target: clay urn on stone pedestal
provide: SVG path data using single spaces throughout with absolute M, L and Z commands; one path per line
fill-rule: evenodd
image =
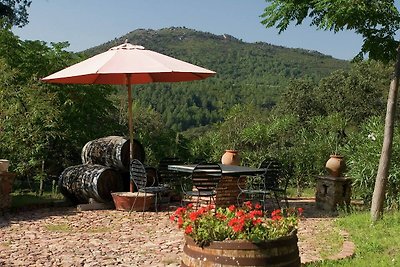
M 345 168 L 345 162 L 343 158 L 343 156 L 334 154 L 332 154 L 326 163 L 325 167 L 328 172 L 330 176 L 337 177 L 341 177 L 343 172 Z
M 225 152 L 222 157 L 221 160 L 222 164 L 227 165 L 240 165 L 240 161 L 241 159 L 238 150 L 225 150 Z

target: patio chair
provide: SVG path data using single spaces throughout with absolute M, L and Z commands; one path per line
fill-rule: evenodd
M 265 183 L 265 189 L 271 192 L 276 201 L 279 208 L 281 208 L 281 200 L 284 200 L 286 207 L 289 207 L 288 199 L 287 194 L 287 190 L 289 179 L 289 175 L 286 174 L 284 170 L 281 162 L 275 159 L 271 158 L 267 158 L 260 164 L 260 168 L 267 168 L 266 172 L 263 174 Z
M 237 200 L 238 205 L 240 205 L 246 200 L 255 200 L 261 202 L 263 205 L 264 210 L 266 209 L 267 199 L 274 198 L 275 201 L 278 207 L 281 208 L 281 199 L 284 199 L 287 207 L 289 206 L 286 191 L 288 183 L 288 177 L 284 174 L 281 162 L 273 158 L 269 158 L 262 161 L 259 167 L 267 170 L 261 175 L 247 177 L 243 176 L 238 179 L 238 185 L 240 192 L 238 195 Z
M 161 195 L 169 190 L 164 186 L 153 185 L 156 183 L 155 179 L 151 186 L 148 186 L 147 181 L 147 177 L 146 170 L 143 164 L 139 160 L 135 159 L 131 161 L 130 168 L 130 179 L 134 182 L 138 197 L 139 193 L 145 193 L 143 204 L 143 213 L 146 205 L 146 194 L 149 193 L 154 194 L 155 198 L 154 204 L 156 212 L 158 211 L 158 199 L 161 198 Z M 136 196 L 130 211 L 131 213 L 136 203 L 137 198 Z M 169 201 L 168 204 L 169 206 Z
M 167 197 L 175 201 L 179 201 L 182 197 L 182 193 L 180 185 L 180 181 L 185 174 L 181 172 L 170 170 L 168 169 L 168 165 L 181 165 L 184 163 L 181 159 L 173 157 L 167 157 L 169 158 L 164 158 L 160 160 L 159 165 L 157 169 L 157 176 L 160 186 L 163 186 L 169 189 L 168 193 L 169 193 Z
M 213 201 L 215 204 L 216 189 L 219 182 L 222 176 L 222 172 L 221 167 L 217 164 L 211 164 L 201 163 L 196 165 L 191 174 L 191 175 L 183 179 L 182 184 L 182 191 L 185 196 L 190 198 L 197 197 L 196 208 L 198 208 L 200 203 L 200 198 L 208 198 L 208 202 L 210 205 Z
M 163 185 L 171 189 L 175 189 L 179 184 L 182 174 L 181 172 L 173 171 L 168 169 L 168 165 L 179 165 L 183 164 L 183 161 L 178 158 L 170 157 L 172 158 L 163 158 L 160 162 L 157 171 L 158 178 L 160 185 Z

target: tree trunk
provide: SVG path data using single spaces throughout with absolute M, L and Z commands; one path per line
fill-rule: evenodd
M 397 102 L 398 86 L 400 74 L 400 45 L 397 51 L 397 58 L 396 60 L 394 76 L 391 82 L 390 87 L 388 98 L 384 133 L 384 137 L 379 165 L 377 174 L 375 184 L 371 206 L 371 218 L 372 222 L 375 222 L 381 218 L 383 214 L 385 195 L 391 156 L 392 150 L 393 135 L 394 127 L 395 111 Z

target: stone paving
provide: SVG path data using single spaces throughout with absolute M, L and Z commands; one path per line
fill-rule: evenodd
M 170 223 L 168 212 L 146 212 L 144 217 L 141 212 L 129 214 L 130 213 L 114 210 L 99 210 L 78 212 L 75 208 L 67 208 L 52 208 L 12 213 L 8 213 L 0 218 L 0 266 L 41 266 L 148 266 L 179 266 L 183 245 L 183 234 L 174 224 Z M 319 228 L 314 226 L 321 223 L 329 224 L 333 219 L 319 214 L 311 213 L 300 225 L 299 232 L 299 245 L 302 262 L 305 263 L 319 260 L 318 251 L 313 244 L 307 241 L 309 237 L 314 236 Z

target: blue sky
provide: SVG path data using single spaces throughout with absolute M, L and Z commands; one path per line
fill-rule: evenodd
M 216 34 L 229 34 L 246 42 L 252 42 L 261 41 L 281 46 L 314 50 L 341 59 L 350 59 L 359 52 L 363 38 L 351 32 L 334 33 L 317 30 L 307 24 L 291 27 L 280 35 L 276 28 L 266 29 L 260 22 L 260 17 L 266 5 L 264 0 L 162 0 L 85 0 L 81 1 L 73 0 L 34 0 L 29 10 L 29 24 L 21 29 L 13 28 L 14 33 L 24 40 L 40 40 L 48 42 L 54 42 L 69 41 L 71 51 L 80 51 L 101 44 L 139 28 L 150 29 L 157 29 L 175 26 L 183 26 L 197 30 L 209 32 Z

